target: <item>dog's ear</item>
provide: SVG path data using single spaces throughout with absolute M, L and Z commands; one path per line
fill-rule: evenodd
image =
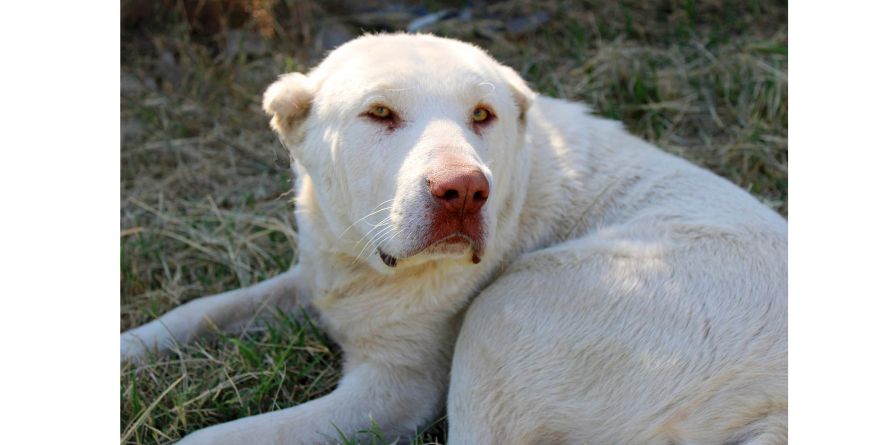
M 525 121 L 526 113 L 534 102 L 537 94 L 533 91 L 516 71 L 511 68 L 503 65 L 501 71 L 505 80 L 508 84 L 512 95 L 519 109 L 519 118 L 520 122 Z
M 308 78 L 300 73 L 291 73 L 280 76 L 278 80 L 269 86 L 263 95 L 263 108 L 265 112 L 272 116 L 271 126 L 283 139 L 289 139 L 294 129 L 298 128 L 309 113 L 314 94 Z

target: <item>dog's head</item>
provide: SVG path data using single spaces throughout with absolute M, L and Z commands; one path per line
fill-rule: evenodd
M 389 34 L 364 36 L 339 47 L 306 76 L 295 72 L 283 76 L 266 90 L 263 107 L 272 117 L 271 125 L 291 151 L 302 174 L 308 175 L 325 225 L 338 238 L 337 245 L 351 255 L 363 258 L 381 272 L 405 263 L 448 259 L 481 260 L 503 212 L 510 210 L 525 173 L 524 120 L 535 95 L 514 71 L 500 64 L 479 49 L 463 42 L 426 35 Z

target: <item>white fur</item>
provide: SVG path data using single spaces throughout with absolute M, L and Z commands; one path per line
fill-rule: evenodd
M 276 129 L 293 154 L 298 190 L 299 262 L 291 272 L 253 287 L 193 302 L 123 336 L 122 357 L 138 358 L 147 347 L 167 348 L 172 341 L 187 341 L 206 331 L 207 319 L 224 330 L 241 328 L 263 305 L 290 307 L 308 302 L 345 353 L 344 377 L 332 394 L 302 405 L 201 430 L 180 442 L 190 444 L 315 444 L 335 439 L 336 427 L 349 434 L 377 423 L 390 438 L 406 436 L 441 413 L 448 394 L 449 444 L 597 443 L 602 444 L 781 444 L 787 441 L 786 221 L 734 185 L 627 134 L 618 123 L 590 116 L 582 105 L 535 95 L 517 75 L 473 46 L 431 35 L 366 35 L 339 48 L 307 75 L 286 75 L 268 89 L 264 103 Z M 411 252 L 430 223 L 425 176 L 434 154 L 444 150 L 474 159 L 492 184 L 489 199 L 483 210 L 487 247 L 479 264 L 472 264 L 470 251 L 431 255 Z M 389 132 L 359 114 L 381 102 L 403 116 L 402 127 Z M 470 113 L 479 102 L 491 106 L 499 118 L 479 134 L 471 129 Z M 395 268 L 387 267 L 376 252 L 379 248 L 401 259 Z

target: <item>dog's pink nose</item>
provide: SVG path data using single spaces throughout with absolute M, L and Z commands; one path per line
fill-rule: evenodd
M 489 194 L 489 184 L 484 174 L 478 168 L 461 165 L 443 166 L 428 179 L 431 193 L 442 207 L 451 213 L 461 216 L 477 213 L 487 201 Z

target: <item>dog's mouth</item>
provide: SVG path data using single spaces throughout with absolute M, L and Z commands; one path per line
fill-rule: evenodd
M 390 255 L 386 253 L 379 248 L 378 253 L 383 263 L 387 266 L 392 268 L 396 267 L 398 260 L 397 258 Z
M 478 243 L 466 235 L 460 232 L 456 232 L 419 249 L 414 252 L 398 258 L 385 252 L 380 248 L 377 249 L 377 253 L 384 264 L 389 267 L 395 268 L 400 260 L 423 253 L 449 255 L 461 254 L 467 249 L 471 249 L 472 255 L 471 260 L 473 264 L 478 264 L 481 260 L 482 250 L 478 247 Z

